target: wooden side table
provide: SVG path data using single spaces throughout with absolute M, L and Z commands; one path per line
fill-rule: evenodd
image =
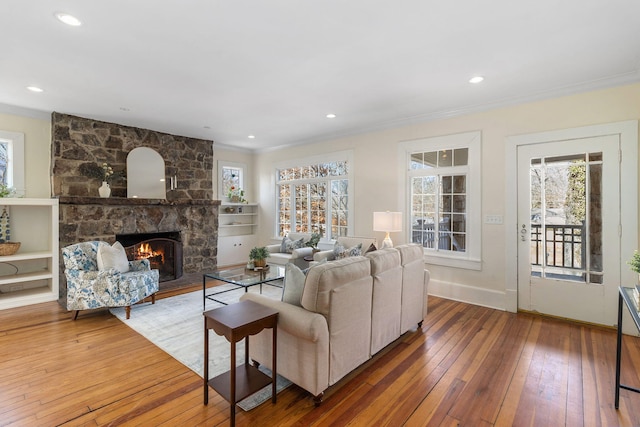
M 231 426 L 235 426 L 235 407 L 237 402 L 254 393 L 270 383 L 272 384 L 272 403 L 276 404 L 277 348 L 277 325 L 278 311 L 261 305 L 252 301 L 242 301 L 237 303 L 204 312 L 204 404 L 208 405 L 208 386 L 210 386 L 230 403 L 230 420 Z M 266 328 L 273 328 L 272 355 L 272 379 L 249 363 L 249 336 L 256 334 Z M 231 354 L 230 369 L 231 370 L 209 380 L 209 329 L 213 329 L 216 334 L 223 336 L 231 343 Z M 236 343 L 245 338 L 245 364 L 236 367 Z

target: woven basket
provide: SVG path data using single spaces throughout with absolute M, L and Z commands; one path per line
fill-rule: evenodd
M 0 256 L 7 256 L 15 254 L 19 249 L 21 244 L 20 242 L 7 242 L 3 243 L 0 243 Z

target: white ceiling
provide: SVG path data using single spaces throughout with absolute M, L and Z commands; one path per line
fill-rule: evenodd
M 216 143 L 260 151 L 293 144 L 300 144 L 471 112 L 489 108 L 631 82 L 640 81 L 640 0 L 490 0 L 395 0 L 1 0 L 0 5 L 0 112 L 59 112 L 204 139 L 213 139 Z M 56 12 L 68 12 L 84 22 L 80 27 L 68 27 L 54 18 Z M 484 82 L 475 86 L 467 82 L 474 74 L 486 77 Z M 33 84 L 46 90 L 38 94 L 24 89 Z M 326 119 L 326 113 L 336 113 L 336 119 Z

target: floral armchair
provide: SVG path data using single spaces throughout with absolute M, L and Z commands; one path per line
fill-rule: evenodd
M 67 310 L 76 310 L 73 319 L 76 320 L 79 310 L 92 309 L 104 307 L 126 307 L 126 318 L 130 319 L 130 306 L 150 296 L 155 304 L 155 294 L 159 289 L 159 270 L 151 270 L 149 261 L 145 259 L 128 262 L 129 271 L 122 273 L 114 268 L 99 270 L 97 258 L 98 250 L 101 245 L 111 246 L 106 242 L 100 241 L 91 241 L 74 244 L 63 248 L 62 252 L 67 282 Z

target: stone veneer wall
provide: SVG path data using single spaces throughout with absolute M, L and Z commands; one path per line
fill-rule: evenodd
M 150 130 L 121 125 L 53 112 L 52 117 L 52 171 L 54 196 L 67 196 L 98 197 L 97 189 L 101 183 L 99 179 L 85 177 L 79 173 L 80 164 L 93 162 L 99 165 L 106 161 L 116 171 L 126 171 L 126 159 L 129 152 L 136 147 L 149 147 L 157 151 L 165 161 L 165 176 L 170 177 L 176 175 L 179 186 L 178 190 L 170 190 L 168 178 L 167 183 L 167 200 L 212 199 L 213 195 L 212 180 L 213 156 L 213 141 L 177 136 Z M 113 197 L 126 197 L 126 181 L 120 180 L 111 184 Z
M 53 195 L 60 198 L 59 248 L 81 241 L 102 240 L 113 243 L 117 234 L 125 234 L 180 231 L 183 245 L 183 269 L 185 274 L 211 270 L 217 265 L 218 213 L 219 201 L 212 199 L 213 142 L 165 134 L 158 132 L 61 114 L 52 113 L 52 169 Z M 179 190 L 167 190 L 167 200 L 126 198 L 126 182 L 112 184 L 112 197 L 104 199 L 96 197 L 100 180 L 81 176 L 78 167 L 85 162 L 108 163 L 117 171 L 126 169 L 126 157 L 129 151 L 140 146 L 153 148 L 164 158 L 167 176 L 178 175 Z M 66 299 L 66 282 L 61 264 L 60 297 Z

